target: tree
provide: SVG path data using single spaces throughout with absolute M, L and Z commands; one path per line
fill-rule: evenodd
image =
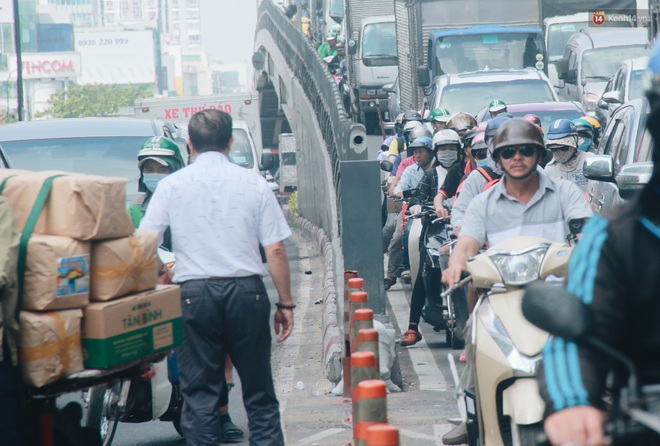
M 110 116 L 116 114 L 120 107 L 132 106 L 136 99 L 153 97 L 153 85 L 149 84 L 127 85 L 119 85 L 99 84 L 87 85 L 73 84 L 52 95 L 49 101 L 50 107 L 46 110 L 37 114 L 37 117 L 70 118 L 75 117 L 87 117 Z

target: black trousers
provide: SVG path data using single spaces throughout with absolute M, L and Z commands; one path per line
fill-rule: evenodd
M 279 406 L 274 390 L 270 357 L 271 350 L 270 315 L 271 307 L 265 287 L 260 277 L 253 276 L 248 278 L 195 280 L 182 283 L 183 341 L 177 352 L 184 405 L 182 416 L 182 426 L 187 445 L 194 446 L 217 446 L 220 442 L 220 410 L 222 390 L 225 384 L 224 371 L 224 359 L 226 354 L 230 355 L 240 378 L 250 433 L 250 446 L 284 446 L 280 421 Z
M 0 444 L 8 446 L 19 446 L 18 436 L 19 391 L 21 384 L 18 368 L 11 365 L 11 353 L 6 343 L 3 338 L 2 348 L 4 361 L 0 361 Z

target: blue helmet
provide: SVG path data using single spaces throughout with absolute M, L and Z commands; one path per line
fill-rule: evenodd
M 432 153 L 433 153 L 433 148 L 432 139 L 426 136 L 420 136 L 416 138 L 415 138 L 413 142 L 407 147 L 411 150 L 413 150 L 417 148 L 423 148 L 427 150 Z
M 501 125 L 512 118 L 499 115 L 487 122 L 485 133 L 485 139 L 486 143 L 494 137 Z
M 558 119 L 553 122 L 548 131 L 546 136 L 547 140 L 554 140 L 564 138 L 572 135 L 577 136 L 577 129 L 575 125 L 571 120 L 567 119 Z

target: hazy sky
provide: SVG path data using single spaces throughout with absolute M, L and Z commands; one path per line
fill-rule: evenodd
M 257 16 L 257 0 L 200 0 L 202 33 L 202 40 L 212 60 L 218 59 L 227 64 L 250 62 L 253 52 L 253 47 Z

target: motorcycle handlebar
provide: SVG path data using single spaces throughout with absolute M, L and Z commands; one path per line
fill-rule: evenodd
M 445 298 L 451 294 L 453 292 L 458 289 L 463 287 L 473 280 L 470 274 L 466 273 L 464 273 L 464 278 L 452 286 L 448 288 L 443 292 L 442 292 L 440 297 Z

